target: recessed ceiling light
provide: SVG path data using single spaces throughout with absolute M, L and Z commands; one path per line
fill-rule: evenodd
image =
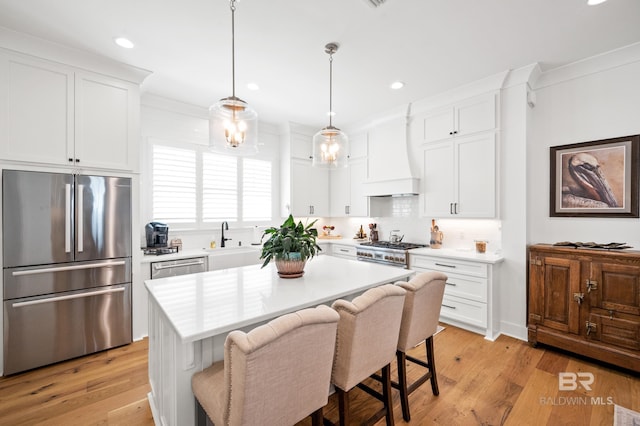
M 404 83 L 400 81 L 396 81 L 392 83 L 390 87 L 395 90 L 400 89 L 403 87 L 404 87 Z
M 588 0 L 587 4 L 591 6 L 596 5 L 603 3 L 608 0 Z
M 247 83 L 247 88 L 254 91 L 259 90 L 259 86 L 255 83 L 249 83 L 248 85 Z
M 118 37 L 114 39 L 114 42 L 119 46 L 128 49 L 130 49 L 134 47 L 134 43 L 130 40 L 124 37 Z

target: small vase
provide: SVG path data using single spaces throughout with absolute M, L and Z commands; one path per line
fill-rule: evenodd
M 442 247 L 443 237 L 443 232 L 439 231 L 433 231 L 432 233 L 431 231 L 430 242 L 430 248 L 435 249 L 439 249 Z

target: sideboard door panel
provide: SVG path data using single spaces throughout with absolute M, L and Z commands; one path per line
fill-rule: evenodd
M 580 261 L 561 258 L 546 257 L 544 262 L 543 313 L 542 324 L 548 327 L 556 329 L 561 331 L 579 334 L 579 313 L 580 305 L 574 298 L 574 294 L 580 293 Z
M 613 264 L 615 263 L 593 262 L 591 265 L 591 270 L 592 280 L 597 283 L 597 289 L 588 292 L 592 294 L 591 305 L 597 307 L 607 310 L 635 315 L 640 315 L 640 266 Z

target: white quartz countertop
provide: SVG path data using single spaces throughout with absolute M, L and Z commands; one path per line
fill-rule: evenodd
M 502 255 L 493 253 L 478 253 L 473 250 L 449 249 L 432 249 L 428 247 L 420 248 L 410 250 L 409 253 L 413 255 L 423 255 L 446 258 L 450 258 L 471 261 L 493 264 L 501 262 L 503 259 Z
M 262 269 L 257 265 L 145 281 L 145 285 L 152 300 L 162 311 L 184 343 L 195 341 L 267 320 L 288 312 L 329 302 L 383 284 L 409 278 L 415 272 L 395 267 L 326 256 L 318 256 L 307 262 L 304 276 L 296 279 L 280 279 L 273 263 Z

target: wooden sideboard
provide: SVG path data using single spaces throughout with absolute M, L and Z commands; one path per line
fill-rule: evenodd
M 640 373 L 640 251 L 581 249 L 540 244 L 528 247 L 528 341 L 535 346 L 538 342 L 635 371 Z

